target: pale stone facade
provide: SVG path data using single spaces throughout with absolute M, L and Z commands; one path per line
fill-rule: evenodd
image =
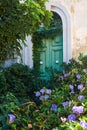
M 87 56 L 87 0 L 51 0 L 51 3 L 55 3 L 55 2 L 60 4 L 64 6 L 68 12 L 70 16 L 71 26 L 71 36 L 72 52 L 72 57 L 77 58 L 79 54 L 79 53 L 83 53 L 84 55 L 86 54 Z
M 79 55 L 79 53 L 84 53 L 82 54 L 87 55 L 87 0 L 49 0 L 49 1 L 46 5 L 46 6 L 48 10 L 57 12 L 60 16 L 62 20 L 63 24 L 63 42 L 64 46 L 63 48 L 64 52 L 63 59 L 64 61 L 68 62 L 69 59 L 73 57 L 73 58 L 77 58 Z M 32 42 L 30 42 L 30 38 L 27 38 L 28 47 L 23 49 L 23 63 L 29 65 L 31 67 L 33 66 L 32 49 Z

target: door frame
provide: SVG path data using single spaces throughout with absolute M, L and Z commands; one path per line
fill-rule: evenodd
M 50 10 L 53 12 L 55 12 L 61 17 L 63 26 L 63 62 L 69 63 L 68 62 L 70 61 L 68 60 L 72 58 L 72 53 L 71 38 L 71 27 L 70 16 L 68 12 L 65 7 L 57 2 L 51 2 L 50 6 Z

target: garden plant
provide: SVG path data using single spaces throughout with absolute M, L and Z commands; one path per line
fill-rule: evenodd
M 77 61 L 73 59 L 67 64 L 63 63 L 63 72 L 57 74 L 57 72 L 52 73 L 52 76 L 49 82 L 53 84 L 53 89 L 50 88 L 50 84 L 49 86 L 43 85 L 45 84 L 40 84 L 40 80 L 35 74 L 33 70 L 28 69 L 27 66 L 19 65 L 14 65 L 8 68 L 3 70 L 0 74 L 0 81 L 1 79 L 0 85 L 3 88 L 0 90 L 0 94 L 2 91 L 3 93 L 0 97 L 0 130 L 52 130 L 86 130 L 87 128 L 87 56 L 84 56 L 80 55 L 78 59 L 78 63 Z M 12 82 L 15 81 L 13 80 L 19 78 L 17 77 L 18 75 L 17 70 L 22 67 L 27 69 L 24 70 L 26 71 L 22 71 L 20 76 L 18 82 Z M 39 82 L 38 87 L 35 88 L 35 85 L 36 77 Z M 24 80 L 23 76 L 27 78 L 27 82 L 26 80 Z M 33 84 L 28 84 L 28 82 L 30 83 L 31 82 Z M 30 86 L 30 90 L 29 92 L 29 88 Z M 21 98 L 19 98 L 20 96 L 21 94 Z

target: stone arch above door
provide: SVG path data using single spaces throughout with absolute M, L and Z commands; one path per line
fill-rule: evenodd
M 61 20 L 62 18 L 63 28 L 63 60 L 64 62 L 68 62 L 70 58 L 71 59 L 72 58 L 72 54 L 71 43 L 71 28 L 70 17 L 68 12 L 65 7 L 57 2 L 51 2 L 50 4 L 50 8 L 49 8 L 49 4 L 48 3 L 48 8 L 50 9 L 50 11 L 56 12 L 59 16 L 60 14 Z

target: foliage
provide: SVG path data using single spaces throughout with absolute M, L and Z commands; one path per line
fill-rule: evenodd
M 40 27 L 33 35 L 33 38 L 32 39 L 34 43 L 38 42 L 35 40 L 38 40 L 39 37 L 39 40 L 46 39 L 50 39 L 48 38 L 52 39 L 57 35 L 62 33 L 62 21 L 60 17 L 57 13 L 53 12 L 52 18 L 50 24 L 51 25 L 47 28 L 44 26 Z M 40 41 L 39 42 L 41 45 Z
M 27 35 L 31 34 L 37 30 L 41 24 L 42 22 L 47 28 L 50 23 L 51 14 L 52 13 L 47 10 L 46 9 L 45 2 L 47 2 L 47 0 L 28 0 L 5 0 L 1 0 L 0 3 L 0 62 L 2 62 L 9 58 L 9 57 L 11 58 L 12 57 L 13 58 L 15 54 L 18 55 L 20 54 L 20 50 L 21 50 L 23 45 L 21 44 L 25 44 L 25 40 Z
M 87 68 L 87 58 L 86 54 L 85 56 L 82 54 L 80 54 L 78 58 L 78 60 L 73 59 L 73 58 L 69 60 L 69 63 L 65 63 L 65 61 L 62 65 L 62 67 L 63 71 L 61 72 L 59 72 L 55 70 L 50 70 L 51 72 L 50 84 L 51 84 L 53 88 L 56 87 L 60 87 L 61 88 L 65 82 L 69 84 L 71 81 L 73 85 L 73 82 L 77 82 L 77 79 L 75 77 L 76 73 L 81 73 L 82 70 L 86 71 L 83 69 Z M 80 82 L 82 82 L 81 80 Z
M 57 81 L 61 81 L 61 88 L 56 88 L 53 90 L 52 91 L 50 97 L 45 100 L 44 101 L 44 97 L 42 100 L 42 104 L 40 105 L 39 114 L 35 116 L 37 120 L 34 121 L 38 123 L 39 123 L 39 128 L 37 129 L 41 129 L 45 128 L 47 130 L 57 129 L 62 130 L 79 130 L 77 129 L 83 130 L 87 129 L 87 107 L 87 86 L 87 68 L 85 68 L 85 66 L 80 60 L 80 63 L 79 63 L 81 67 L 78 68 L 78 65 L 72 63 L 71 61 L 72 66 L 74 66 L 72 70 L 70 70 L 70 72 L 64 74 L 59 76 Z M 58 106 L 55 108 L 56 109 L 52 111 L 52 104 Z M 40 96 L 41 94 L 37 96 L 41 99 Z M 55 126 L 56 128 L 51 128 Z M 86 59 L 85 62 L 83 63 L 86 63 Z M 41 125 L 42 128 L 40 128 Z M 76 63 L 75 61 L 74 63 Z M 50 116 L 50 120 L 49 118 Z M 56 127 L 57 125 L 58 127 Z M 83 58 L 84 60 L 84 57 Z M 70 63 L 69 64 L 70 66 Z
M 28 114 L 28 108 L 27 110 L 27 114 L 26 111 L 26 104 L 27 104 L 28 107 L 28 103 L 27 103 L 23 103 L 23 101 L 22 101 L 22 105 L 19 101 L 12 93 L 8 92 L 4 98 L 5 99 L 1 105 L 0 103 L 0 113 L 1 111 L 0 120 L 0 126 L 1 130 L 16 130 L 16 122 L 18 125 L 17 130 L 20 130 L 21 127 L 20 127 L 22 124 L 22 130 L 23 128 L 23 127 L 27 130 L 23 123 L 23 121 L 26 125 L 27 123 L 28 122 L 24 120 L 29 119 Z M 14 115 L 15 118 L 13 120 L 13 117 L 9 117 L 9 115 Z M 11 122 L 12 124 L 14 121 L 15 119 L 15 123 L 14 125 L 13 123 L 11 127 Z M 27 97 L 27 101 L 29 102 L 29 100 Z M 16 118 L 18 119 L 16 121 L 15 117 Z
M 81 52 L 78 58 L 80 62 L 81 60 L 81 66 L 84 70 L 85 67 L 87 67 L 87 55 L 84 56 Z
M 5 77 L 3 73 L 1 71 L 0 74 L 0 87 L 1 85 L 0 89 L 0 93 L 6 94 L 5 93 L 7 90 L 7 86 Z
M 34 93 L 34 91 L 38 91 L 36 90 L 40 89 L 42 83 L 41 82 L 37 75 L 36 75 L 34 70 L 29 69 L 29 67 L 25 65 L 19 64 L 18 65 L 17 63 L 7 68 L 3 69 L 1 73 L 0 74 L 0 97 L 2 97 L 3 93 L 5 96 L 7 92 L 11 92 L 12 93 L 21 100 L 21 98 L 24 99 L 25 97 L 29 97 L 29 98 L 33 99 L 35 98 Z M 0 101 L 1 103 L 1 99 Z
M 39 99 L 39 104 L 35 103 L 37 102 L 33 102 L 26 96 L 25 95 L 26 100 L 22 100 L 20 103 L 20 100 L 13 94 L 12 90 L 11 92 L 7 92 L 7 94 L 3 97 L 4 99 L 0 105 L 0 110 L 1 114 L 0 119 L 0 124 L 1 130 L 10 130 L 8 129 L 15 130 L 26 130 L 30 129 L 37 130 L 86 130 L 87 128 L 87 68 L 85 68 L 85 65 L 80 60 L 79 65 L 80 63 L 81 67 L 79 67 L 72 62 L 73 69 L 66 73 L 63 73 L 63 75 L 58 76 L 57 81 L 61 86 L 62 87 L 57 86 L 52 90 L 45 87 L 39 89 L 34 93 L 37 99 L 38 101 Z M 18 74 L 18 69 L 21 75 L 22 73 L 19 69 L 20 67 L 19 67 L 15 74 Z M 23 72 L 27 72 L 25 71 L 23 70 Z M 85 64 L 86 62 L 86 61 L 84 62 Z M 21 76 L 20 74 L 19 77 Z

